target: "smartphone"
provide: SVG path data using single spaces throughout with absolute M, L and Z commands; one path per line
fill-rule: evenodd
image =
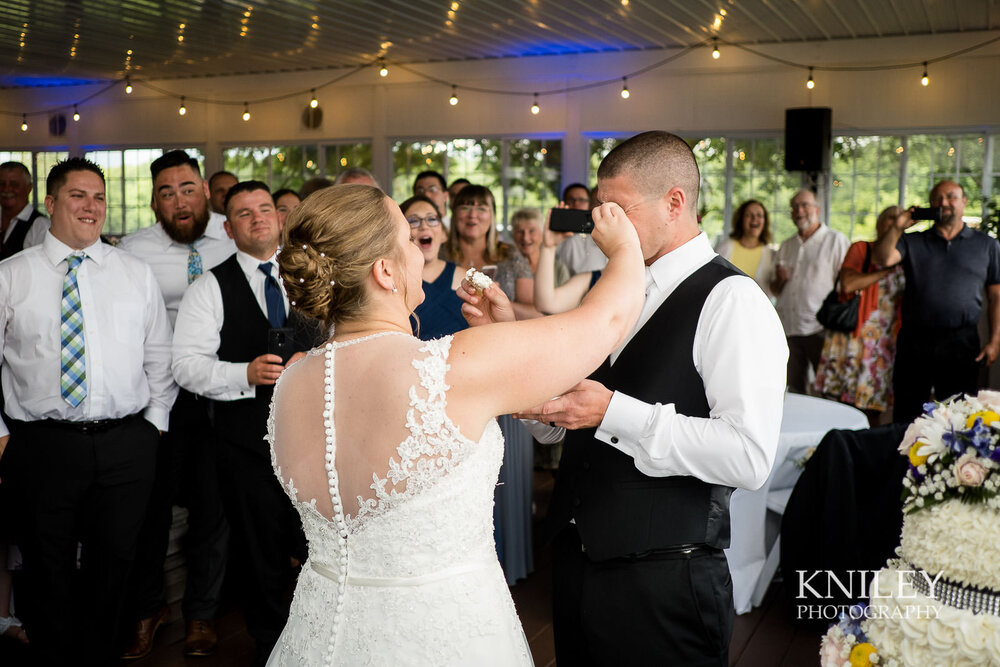
M 915 207 L 910 210 L 911 220 L 928 220 L 936 223 L 941 221 L 942 217 L 942 207 L 921 208 L 919 207 Z
M 569 232 L 590 234 L 594 228 L 594 224 L 591 215 L 591 211 L 587 210 L 566 209 L 554 208 L 550 214 L 549 226 L 552 231 Z
M 276 355 L 281 357 L 281 363 L 285 365 L 295 352 L 294 345 L 294 329 L 287 327 L 281 328 L 272 328 L 268 330 L 267 347 L 267 353 Z

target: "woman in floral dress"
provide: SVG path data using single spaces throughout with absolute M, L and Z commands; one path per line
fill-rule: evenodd
M 872 242 L 858 241 L 849 248 L 839 276 L 843 294 L 860 293 L 859 320 L 856 329 L 851 334 L 827 330 L 820 362 L 816 372 L 815 390 L 822 396 L 854 406 L 864 411 L 872 425 L 876 425 L 881 414 L 892 406 L 892 376 L 896 338 L 900 326 L 899 313 L 904 284 L 903 272 L 900 266 L 882 268 L 872 264 L 864 271 L 866 257 L 870 258 Z M 889 207 L 880 214 L 875 228 L 880 237 L 897 212 L 897 207 Z

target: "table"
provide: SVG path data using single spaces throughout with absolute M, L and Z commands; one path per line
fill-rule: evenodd
M 780 551 L 780 535 L 769 545 L 766 530 L 768 510 L 782 514 L 811 448 L 815 448 L 830 429 L 847 429 L 852 430 L 868 428 L 868 422 L 863 412 L 851 406 L 810 396 L 787 393 L 784 400 L 782 420 L 775 462 L 768 478 L 760 489 L 753 491 L 738 488 L 732 495 L 730 508 L 731 522 L 731 546 L 726 552 L 732 578 L 735 609 L 738 614 L 747 613 L 755 606 L 760 605 L 778 566 Z

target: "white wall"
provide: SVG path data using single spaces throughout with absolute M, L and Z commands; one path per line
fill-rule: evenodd
M 815 72 L 816 88 L 810 92 L 805 87 L 807 73 L 722 45 L 722 58 L 714 62 L 707 48 L 698 49 L 654 71 L 629 80 L 630 100 L 620 99 L 621 76 L 676 53 L 672 51 L 591 54 L 413 65 L 413 69 L 459 85 L 460 104 L 449 106 L 450 87 L 429 82 L 390 64 L 390 76 L 382 80 L 371 67 L 317 92 L 325 115 L 321 128 L 311 131 L 300 123 L 310 89 L 343 74 L 344 70 L 197 79 L 157 80 L 154 85 L 181 95 L 232 101 L 236 105 L 224 106 L 187 100 L 187 116 L 177 115 L 178 101 L 136 83 L 133 95 L 125 96 L 120 86 L 81 106 L 82 121 L 69 124 L 65 137 L 49 137 L 46 117 L 31 117 L 29 132 L 20 132 L 20 116 L 0 117 L 0 148 L 23 150 L 66 145 L 74 153 L 90 145 L 115 146 L 201 145 L 206 151 L 209 172 L 217 168 L 222 144 L 272 144 L 342 140 L 372 140 L 376 177 L 389 183 L 389 145 L 397 138 L 443 138 L 493 135 L 558 136 L 564 139 L 563 171 L 565 181 L 586 179 L 586 137 L 664 128 L 686 135 L 781 133 L 786 107 L 832 106 L 835 133 L 962 129 L 996 132 L 1000 125 L 1000 42 L 930 67 L 931 86 L 919 86 L 920 68 L 871 72 Z M 758 50 L 795 62 L 816 65 L 882 65 L 929 60 L 995 37 L 995 33 L 981 33 L 765 45 Z M 75 103 L 101 86 L 6 90 L 0 108 L 18 113 Z M 541 114 L 530 115 L 531 92 L 559 89 L 614 78 L 613 84 L 598 89 L 540 97 Z M 251 106 L 251 122 L 241 121 L 242 101 L 296 91 L 307 91 L 291 99 Z M 476 93 L 460 89 L 465 85 L 530 93 L 523 97 Z

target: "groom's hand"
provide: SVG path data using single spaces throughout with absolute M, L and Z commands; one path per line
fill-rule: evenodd
M 598 426 L 602 421 L 613 394 L 613 392 L 600 383 L 590 380 L 584 380 L 561 396 L 513 416 L 523 419 L 532 419 L 548 424 L 573 430 Z

